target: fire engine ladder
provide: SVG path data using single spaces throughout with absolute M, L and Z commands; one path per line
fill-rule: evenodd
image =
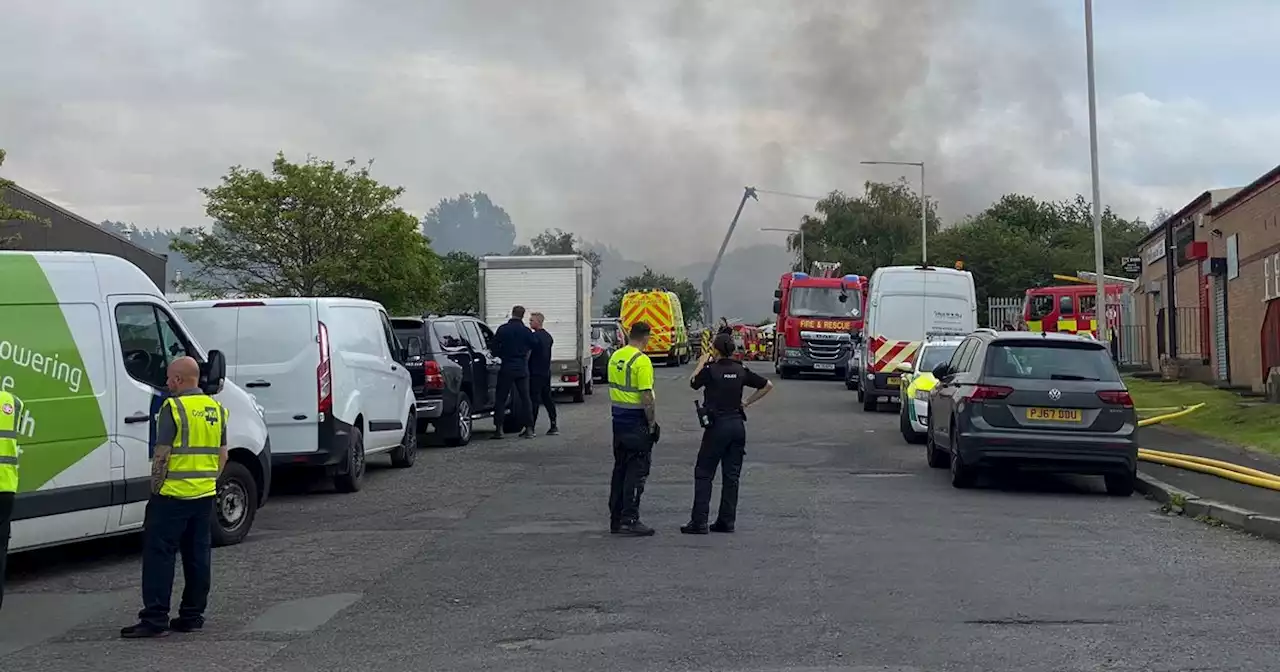
M 837 277 L 841 266 L 841 262 L 819 261 L 812 262 L 812 274 L 814 277 L 827 278 L 832 278 Z

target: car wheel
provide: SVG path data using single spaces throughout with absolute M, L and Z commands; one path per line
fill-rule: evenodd
M 929 467 L 939 469 L 949 467 L 949 457 L 947 453 L 939 449 L 936 445 L 933 432 L 928 429 L 925 434 L 926 458 Z
M 344 493 L 353 493 L 360 490 L 365 469 L 365 456 L 362 433 L 360 427 L 352 427 L 350 434 L 349 445 L 347 450 L 345 463 L 340 472 L 335 475 L 334 484 L 337 491 Z
M 862 408 L 864 412 L 876 412 L 878 409 L 878 398 L 873 394 L 864 394 L 860 392 L 859 396 L 862 402 Z
M 796 378 L 797 374 L 795 369 L 787 367 L 781 367 L 780 374 L 781 378 L 786 379 L 792 379 Z
M 1135 487 L 1136 475 L 1132 473 L 1125 474 L 1105 475 L 1105 482 L 1106 491 L 1108 495 L 1118 497 L 1129 497 L 1134 491 Z
M 923 442 L 923 438 L 922 434 L 915 431 L 910 422 L 909 415 L 909 411 L 905 402 L 900 403 L 900 430 L 905 441 L 911 444 L 918 444 Z
M 853 381 L 848 378 L 846 378 L 844 382 L 847 390 L 853 391 L 857 389 Z
M 593 395 L 594 383 L 593 381 L 588 381 L 585 390 L 585 394 L 589 396 Z
M 224 546 L 238 544 L 247 536 L 255 519 L 259 497 L 257 484 L 247 467 L 237 462 L 228 462 L 219 481 L 218 492 L 215 502 L 214 519 L 212 529 L 212 542 L 214 546 Z
M 473 433 L 472 408 L 467 394 L 461 393 L 458 400 L 455 414 L 446 420 L 449 428 L 445 434 L 444 441 L 447 446 L 455 447 L 467 445 L 470 441 Z
M 416 424 L 416 415 L 411 412 L 408 417 L 405 432 L 400 445 L 390 453 L 391 465 L 396 468 L 409 468 L 415 464 L 418 450 Z
M 964 464 L 957 449 L 954 444 L 955 438 L 954 426 L 951 433 L 953 444 L 950 454 L 950 458 L 949 462 L 950 466 L 951 480 L 953 487 L 960 489 L 967 489 L 973 487 L 976 481 L 976 471 L 974 467 Z
M 864 401 L 865 396 L 863 390 L 859 387 L 856 388 L 852 387 L 850 389 L 857 389 L 857 403 L 862 404 Z

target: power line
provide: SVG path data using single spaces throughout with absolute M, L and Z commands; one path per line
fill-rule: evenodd
M 754 188 L 757 193 L 768 194 L 800 199 L 816 201 L 824 200 L 825 196 L 814 196 L 778 191 L 768 190 L 760 188 Z

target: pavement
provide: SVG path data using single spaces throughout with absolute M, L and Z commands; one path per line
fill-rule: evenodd
M 1052 477 L 991 483 L 964 492 L 950 487 L 946 471 L 927 468 L 922 448 L 902 441 L 893 412 L 863 413 L 839 380 L 775 380 L 778 390 L 752 411 L 738 531 L 733 535 L 683 536 L 676 530 L 689 516 L 692 465 L 699 434 L 683 370 L 659 370 L 659 416 L 664 428 L 641 511 L 658 536 L 624 539 L 607 533 L 608 401 L 602 389 L 582 404 L 561 404 L 562 436 L 475 442 L 458 449 L 424 448 L 412 470 L 372 469 L 361 492 L 341 496 L 319 488 L 276 494 L 243 544 L 215 550 L 215 579 L 206 632 L 146 641 L 119 641 L 118 628 L 132 622 L 140 602 L 137 539 L 124 539 L 15 556 L 0 622 L 0 670 L 79 672 L 174 669 L 200 671 L 615 671 L 1004 672 L 1280 670 L 1280 647 L 1267 646 L 1280 626 L 1280 544 L 1162 512 L 1148 499 L 1107 497 L 1098 479 Z
M 1149 462 L 1142 462 L 1139 467 L 1142 472 L 1179 489 L 1192 493 L 1200 498 L 1218 501 L 1269 516 L 1280 517 L 1280 492 L 1240 483 L 1212 475 Z M 1176 428 L 1154 425 L 1140 429 L 1141 447 L 1161 451 L 1187 454 L 1220 460 L 1280 475 L 1280 457 L 1219 441 Z

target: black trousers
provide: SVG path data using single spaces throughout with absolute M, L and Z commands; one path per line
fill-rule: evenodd
M 694 469 L 695 486 L 691 522 L 698 525 L 707 524 L 712 490 L 712 482 L 718 466 L 721 473 L 721 495 L 717 521 L 730 526 L 735 525 L 739 490 L 739 484 L 745 453 L 746 433 L 744 420 L 739 417 L 718 417 L 704 432 Z
M 623 430 L 615 429 L 613 435 L 614 464 L 612 472 L 609 505 L 611 524 L 636 522 L 639 518 L 639 504 L 651 466 L 653 444 L 647 427 L 641 426 L 636 428 Z
M 527 375 L 518 375 L 500 371 L 496 385 L 496 394 L 494 416 L 496 431 L 500 433 L 504 431 L 504 423 L 508 398 L 512 398 L 512 412 L 521 428 L 528 428 L 532 426 L 530 415 L 530 394 L 529 379 Z
M 11 530 L 11 522 L 16 494 L 7 492 L 0 494 L 0 607 L 3 607 L 5 570 L 8 550 Z
M 139 612 L 139 620 L 160 628 L 168 629 L 176 556 L 181 554 L 185 587 L 182 595 L 178 616 L 186 622 L 202 625 L 211 585 L 211 536 L 215 497 L 187 500 L 153 494 L 147 505 L 144 526 L 144 545 L 142 569 L 142 588 L 144 608 Z
M 532 418 L 531 427 L 536 426 L 540 407 L 544 407 L 552 426 L 557 426 L 557 413 L 555 403 L 552 397 L 551 379 L 549 375 L 537 375 L 531 374 L 529 378 L 529 386 L 532 399 L 531 410 Z

